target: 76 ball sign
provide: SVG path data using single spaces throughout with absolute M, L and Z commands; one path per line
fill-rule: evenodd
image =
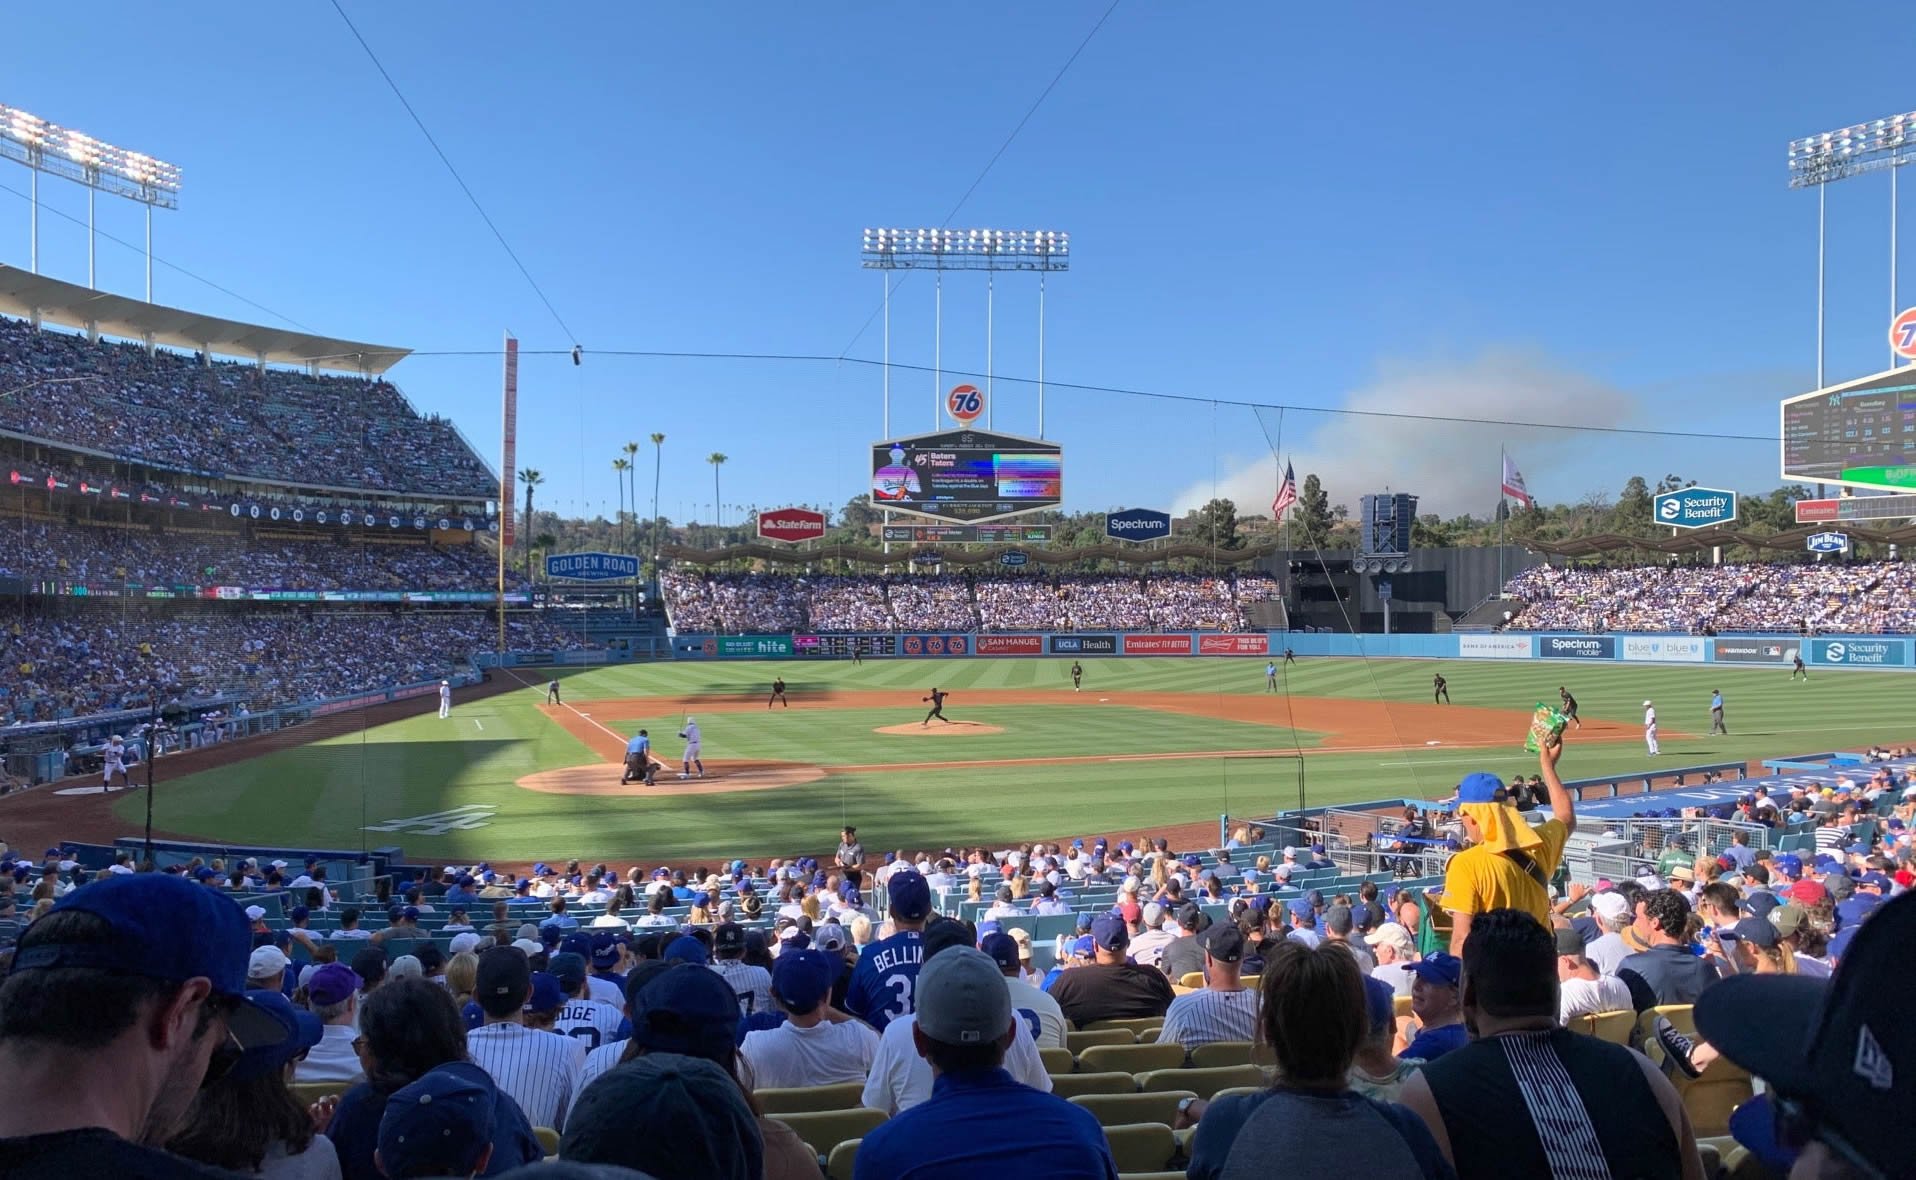
M 1892 350 L 1898 356 L 1905 359 L 1916 360 L 1916 308 L 1910 308 L 1903 311 L 1895 317 L 1890 328 L 1889 337 Z
M 947 410 L 951 417 L 962 425 L 968 425 L 976 421 L 984 412 L 986 405 L 985 394 L 972 384 L 958 384 L 949 391 L 946 402 Z

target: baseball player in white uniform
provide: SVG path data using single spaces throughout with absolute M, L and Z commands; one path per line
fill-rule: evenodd
M 686 743 L 682 761 L 682 771 L 677 778 L 681 780 L 687 779 L 691 774 L 695 765 L 699 779 L 704 777 L 704 770 L 700 754 L 701 750 L 700 731 L 694 718 L 688 716 L 682 729 L 678 735 Z
M 125 762 L 126 750 L 122 736 L 116 734 L 111 736 L 102 752 L 103 762 L 103 790 L 112 792 L 114 775 L 118 773 L 123 787 L 130 787 L 130 779 Z
M 1646 699 L 1643 703 L 1644 711 L 1644 733 L 1647 750 L 1650 756 L 1657 756 L 1659 752 L 1657 718 L 1655 709 L 1651 700 Z
M 438 716 L 442 719 L 449 717 L 452 701 L 452 692 L 449 681 L 442 679 L 439 688 L 439 709 Z

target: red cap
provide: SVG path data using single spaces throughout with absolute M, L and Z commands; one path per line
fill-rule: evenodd
M 1122 903 L 1117 907 L 1120 913 L 1127 923 L 1137 923 L 1141 918 L 1141 908 L 1136 901 L 1127 901 Z
M 1818 881 L 1806 878 L 1793 884 L 1788 891 L 1791 899 L 1807 906 L 1815 905 L 1827 897 L 1827 888 Z
M 1906 889 L 1916 885 L 1916 873 L 1906 868 L 1897 870 L 1892 876 L 1896 883 Z

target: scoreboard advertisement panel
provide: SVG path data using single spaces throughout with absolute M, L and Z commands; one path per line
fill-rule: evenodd
M 1916 367 L 1903 367 L 1785 400 L 1781 405 L 1782 473 L 1785 478 L 1888 491 L 1916 491 Z
M 974 523 L 1054 507 L 1062 500 L 1062 454 L 1056 443 L 965 428 L 878 442 L 872 445 L 872 505 L 956 523 Z

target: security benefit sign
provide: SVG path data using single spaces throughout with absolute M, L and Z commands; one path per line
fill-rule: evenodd
M 974 523 L 1055 507 L 1062 500 L 1061 447 L 1046 441 L 968 429 L 958 429 L 873 443 L 871 493 L 874 506 L 959 523 Z
M 548 578 L 588 581 L 600 581 L 635 578 L 639 575 L 640 560 L 634 556 L 595 552 L 549 555 L 545 558 L 545 567 Z
M 1659 494 L 1653 500 L 1653 519 L 1658 526 L 1694 529 L 1729 523 L 1735 519 L 1737 512 L 1737 497 L 1734 491 L 1696 487 L 1690 487 Z

